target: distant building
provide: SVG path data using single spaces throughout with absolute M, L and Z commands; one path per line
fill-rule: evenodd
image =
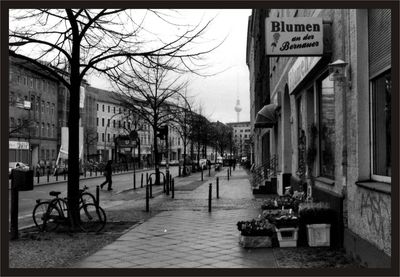
M 243 122 L 227 123 L 228 126 L 232 127 L 233 131 L 233 139 L 235 146 L 234 144 L 233 154 L 237 156 L 239 158 L 243 157 L 247 157 L 250 158 L 251 150 L 250 146 L 251 142 L 251 130 L 250 121 L 246 121 L 248 122 Z

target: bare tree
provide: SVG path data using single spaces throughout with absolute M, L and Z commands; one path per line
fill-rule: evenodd
M 218 121 L 213 123 L 211 128 L 213 129 L 212 134 L 213 140 L 215 144 L 217 151 L 218 153 L 218 150 L 223 158 L 223 155 L 226 150 L 231 148 L 232 144 L 232 128 Z
M 155 161 L 156 185 L 160 185 L 159 167 L 160 157 L 158 139 L 160 132 L 164 126 L 171 125 L 175 118 L 181 114 L 182 109 L 179 104 L 185 96 L 182 93 L 186 86 L 186 82 L 182 82 L 180 75 L 171 74 L 171 69 L 177 67 L 171 58 L 163 62 L 161 57 L 156 57 L 154 62 L 147 59 L 142 59 L 142 66 L 138 67 L 132 64 L 129 68 L 116 68 L 109 73 L 110 78 L 116 86 L 119 93 L 118 101 L 134 115 L 146 122 L 151 126 L 154 135 L 153 140 L 153 149 Z
M 130 64 L 141 64 L 146 60 L 152 65 L 163 66 L 156 57 L 167 57 L 177 59 L 181 62 L 175 66 L 174 71 L 192 71 L 199 62 L 201 57 L 213 49 L 196 50 L 192 48 L 207 28 L 210 21 L 201 26 L 192 26 L 174 25 L 163 12 L 151 10 L 145 11 L 146 15 L 151 14 L 161 19 L 164 23 L 176 28 L 178 35 L 174 38 L 167 40 L 158 37 L 145 28 L 145 16 L 135 21 L 136 15 L 133 10 L 117 9 L 44 9 L 22 10 L 10 10 L 9 51 L 10 56 L 22 58 L 31 63 L 37 65 L 67 88 L 70 93 L 70 107 L 68 121 L 69 133 L 68 184 L 68 198 L 73 224 L 76 228 L 79 220 L 79 144 L 77 143 L 79 135 L 79 94 L 82 81 L 86 74 L 94 70 L 100 72 L 105 73 L 120 66 L 129 61 Z

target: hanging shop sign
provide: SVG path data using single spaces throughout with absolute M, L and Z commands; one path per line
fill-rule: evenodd
M 277 18 L 267 18 L 266 19 L 266 56 L 323 56 L 323 23 L 322 18 L 308 17 L 299 17 L 293 18 L 289 17 Z
M 288 82 L 289 94 L 291 94 L 300 83 L 310 72 L 321 59 L 321 57 L 299 57 L 295 62 L 289 71 L 288 76 Z

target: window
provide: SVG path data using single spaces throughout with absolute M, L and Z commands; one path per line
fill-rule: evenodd
M 33 78 L 30 78 L 29 81 L 29 87 L 33 89 L 34 87 L 34 82 Z
M 104 111 L 104 103 L 103 105 L 103 113 Z
M 105 121 L 103 117 L 102 119 L 102 127 L 104 127 L 104 126 Z
M 50 114 L 50 102 L 47 102 L 46 111 L 47 114 Z
M 372 130 L 372 172 L 374 177 L 383 176 L 391 177 L 391 88 L 392 90 L 391 72 L 389 71 L 372 80 Z M 381 180 L 385 182 L 389 180 Z
M 123 125 L 124 130 L 126 127 L 126 122 L 124 120 Z
M 50 134 L 50 125 L 51 124 L 47 123 L 47 136 L 50 137 L 51 137 Z
M 97 140 L 99 143 L 100 140 L 100 136 L 98 132 L 97 134 Z
M 36 122 L 35 129 L 35 136 L 40 136 L 40 135 L 39 132 L 40 134 L 39 130 L 40 126 L 39 122 Z
M 119 113 L 121 113 L 121 108 L 119 108 Z
M 43 114 L 45 110 L 45 101 L 42 100 L 41 105 L 41 110 Z
M 114 115 L 116 113 L 116 109 L 114 105 L 113 110 Z
M 41 136 L 45 136 L 45 125 L 42 121 L 42 125 Z
M 110 119 L 108 119 L 107 126 L 110 127 Z
M 107 134 L 107 141 L 110 142 L 110 134 Z
M 52 159 L 53 159 L 57 158 L 55 156 L 55 150 L 53 148 L 52 153 Z
M 105 134 L 103 132 L 102 134 L 102 142 L 104 142 L 105 138 Z
M 319 82 L 319 125 L 320 161 L 320 176 L 329 178 L 334 180 L 335 172 L 335 102 L 333 81 L 329 80 L 328 76 Z
M 97 104 L 97 111 L 99 111 L 99 104 Z
M 49 160 L 50 158 L 50 152 L 47 148 L 46 151 L 46 158 L 44 159 Z
M 115 121 L 115 120 L 113 120 L 113 128 L 115 128 L 115 124 L 116 126 Z M 115 108 L 114 107 L 114 109 L 115 109 Z
M 110 113 L 110 106 L 108 104 L 108 113 Z
M 96 125 L 99 126 L 99 118 L 97 116 L 96 121 Z
M 52 137 L 56 137 L 56 133 L 55 126 L 56 125 L 52 124 Z
M 115 141 L 115 134 L 113 134 L 113 141 Z
M 45 150 L 43 149 L 41 149 L 41 159 L 44 160 L 45 160 Z

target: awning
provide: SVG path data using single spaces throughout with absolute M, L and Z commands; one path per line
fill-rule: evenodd
M 272 128 L 277 122 L 277 118 L 276 111 L 278 107 L 276 104 L 269 104 L 267 105 L 266 105 L 257 113 L 254 126 L 256 128 Z

